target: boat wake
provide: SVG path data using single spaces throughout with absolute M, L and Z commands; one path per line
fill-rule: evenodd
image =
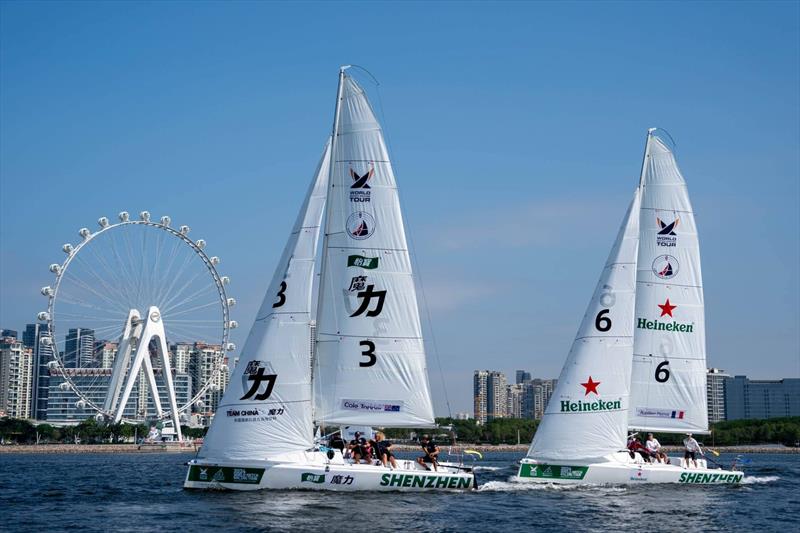
M 780 479 L 780 476 L 746 476 L 742 479 L 741 484 L 754 484 L 769 483 L 774 482 Z
M 599 485 L 573 485 L 549 483 L 534 483 L 510 481 L 489 481 L 479 486 L 478 491 L 491 492 L 511 492 L 522 491 L 545 490 L 565 491 L 566 490 L 601 490 L 607 492 L 624 492 L 628 489 L 624 487 L 619 487 Z
M 507 468 L 509 467 L 493 466 L 475 466 L 474 469 L 476 471 L 495 471 L 502 470 Z

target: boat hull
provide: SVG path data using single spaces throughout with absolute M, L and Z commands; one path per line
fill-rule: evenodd
M 515 480 L 521 482 L 565 484 L 584 484 L 589 485 L 620 484 L 633 485 L 645 483 L 656 483 L 699 484 L 705 485 L 714 484 L 735 484 L 740 483 L 744 475 L 741 471 L 707 468 L 704 460 L 698 460 L 698 467 L 686 467 L 681 465 L 682 460 L 673 458 L 673 464 L 647 463 L 638 458 L 631 460 L 626 452 L 610 456 L 600 461 L 584 463 L 576 462 L 564 462 L 538 461 L 531 459 L 523 459 Z
M 438 471 L 427 471 L 413 461 L 403 460 L 398 462 L 398 469 L 391 469 L 380 465 L 354 464 L 344 461 L 326 463 L 317 456 L 305 461 L 278 461 L 214 462 L 198 459 L 190 461 L 184 488 L 189 489 L 255 490 L 270 489 L 276 490 L 291 489 L 346 491 L 414 491 L 469 490 L 477 487 L 475 476 L 470 470 L 456 465 L 442 464 Z

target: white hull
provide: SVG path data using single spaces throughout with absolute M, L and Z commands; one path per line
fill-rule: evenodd
M 476 488 L 476 481 L 471 469 L 448 463 L 439 464 L 438 471 L 428 471 L 412 460 L 397 460 L 398 469 L 391 469 L 378 463 L 356 465 L 342 457 L 338 452 L 330 461 L 323 452 L 305 452 L 286 456 L 278 460 L 259 460 L 217 462 L 198 459 L 190 461 L 184 488 L 193 489 L 259 490 L 264 489 L 295 489 L 349 491 L 405 491 L 466 490 Z
M 596 462 L 584 462 L 538 461 L 527 458 L 523 459 L 515 481 L 528 482 L 566 484 L 590 484 L 594 485 L 613 484 L 669 483 L 692 484 L 735 484 L 741 481 L 744 474 L 738 471 L 708 468 L 705 460 L 699 458 L 697 466 L 684 467 L 682 458 L 671 458 L 672 464 L 652 463 L 644 462 L 639 456 L 632 460 L 627 452 L 621 452 L 606 457 Z

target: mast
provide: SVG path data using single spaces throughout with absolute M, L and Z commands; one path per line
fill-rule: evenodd
M 317 316 L 319 315 L 323 300 L 323 296 L 326 289 L 326 272 L 329 243 L 328 237 L 331 232 L 332 217 L 330 215 L 329 203 L 333 194 L 334 183 L 332 178 L 335 161 L 336 150 L 338 143 L 338 131 L 342 97 L 342 91 L 345 74 L 345 70 L 349 69 L 351 65 L 342 65 L 339 70 L 337 92 L 331 138 L 331 142 L 328 171 L 328 184 L 325 203 L 324 225 L 322 255 L 320 270 L 320 279 L 317 298 Z M 312 377 L 316 374 L 312 367 L 311 393 L 313 414 L 312 419 L 323 427 L 324 420 L 317 420 L 316 413 L 315 388 L 320 381 Z M 319 346 L 318 326 L 315 331 L 316 338 L 313 340 L 316 344 L 314 366 L 318 365 Z

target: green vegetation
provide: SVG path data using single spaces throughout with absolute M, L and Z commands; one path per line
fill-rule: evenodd
M 0 422 L 0 441 L 6 443 L 27 444 L 42 443 L 61 443 L 110 444 L 132 442 L 134 438 L 145 438 L 149 432 L 149 426 L 145 424 L 134 425 L 126 424 L 101 424 L 90 418 L 74 426 L 68 426 L 56 427 L 46 423 L 36 425 L 26 420 L 3 418 Z M 205 433 L 205 428 L 190 428 L 186 426 L 181 426 L 184 436 L 193 438 L 202 437 Z

